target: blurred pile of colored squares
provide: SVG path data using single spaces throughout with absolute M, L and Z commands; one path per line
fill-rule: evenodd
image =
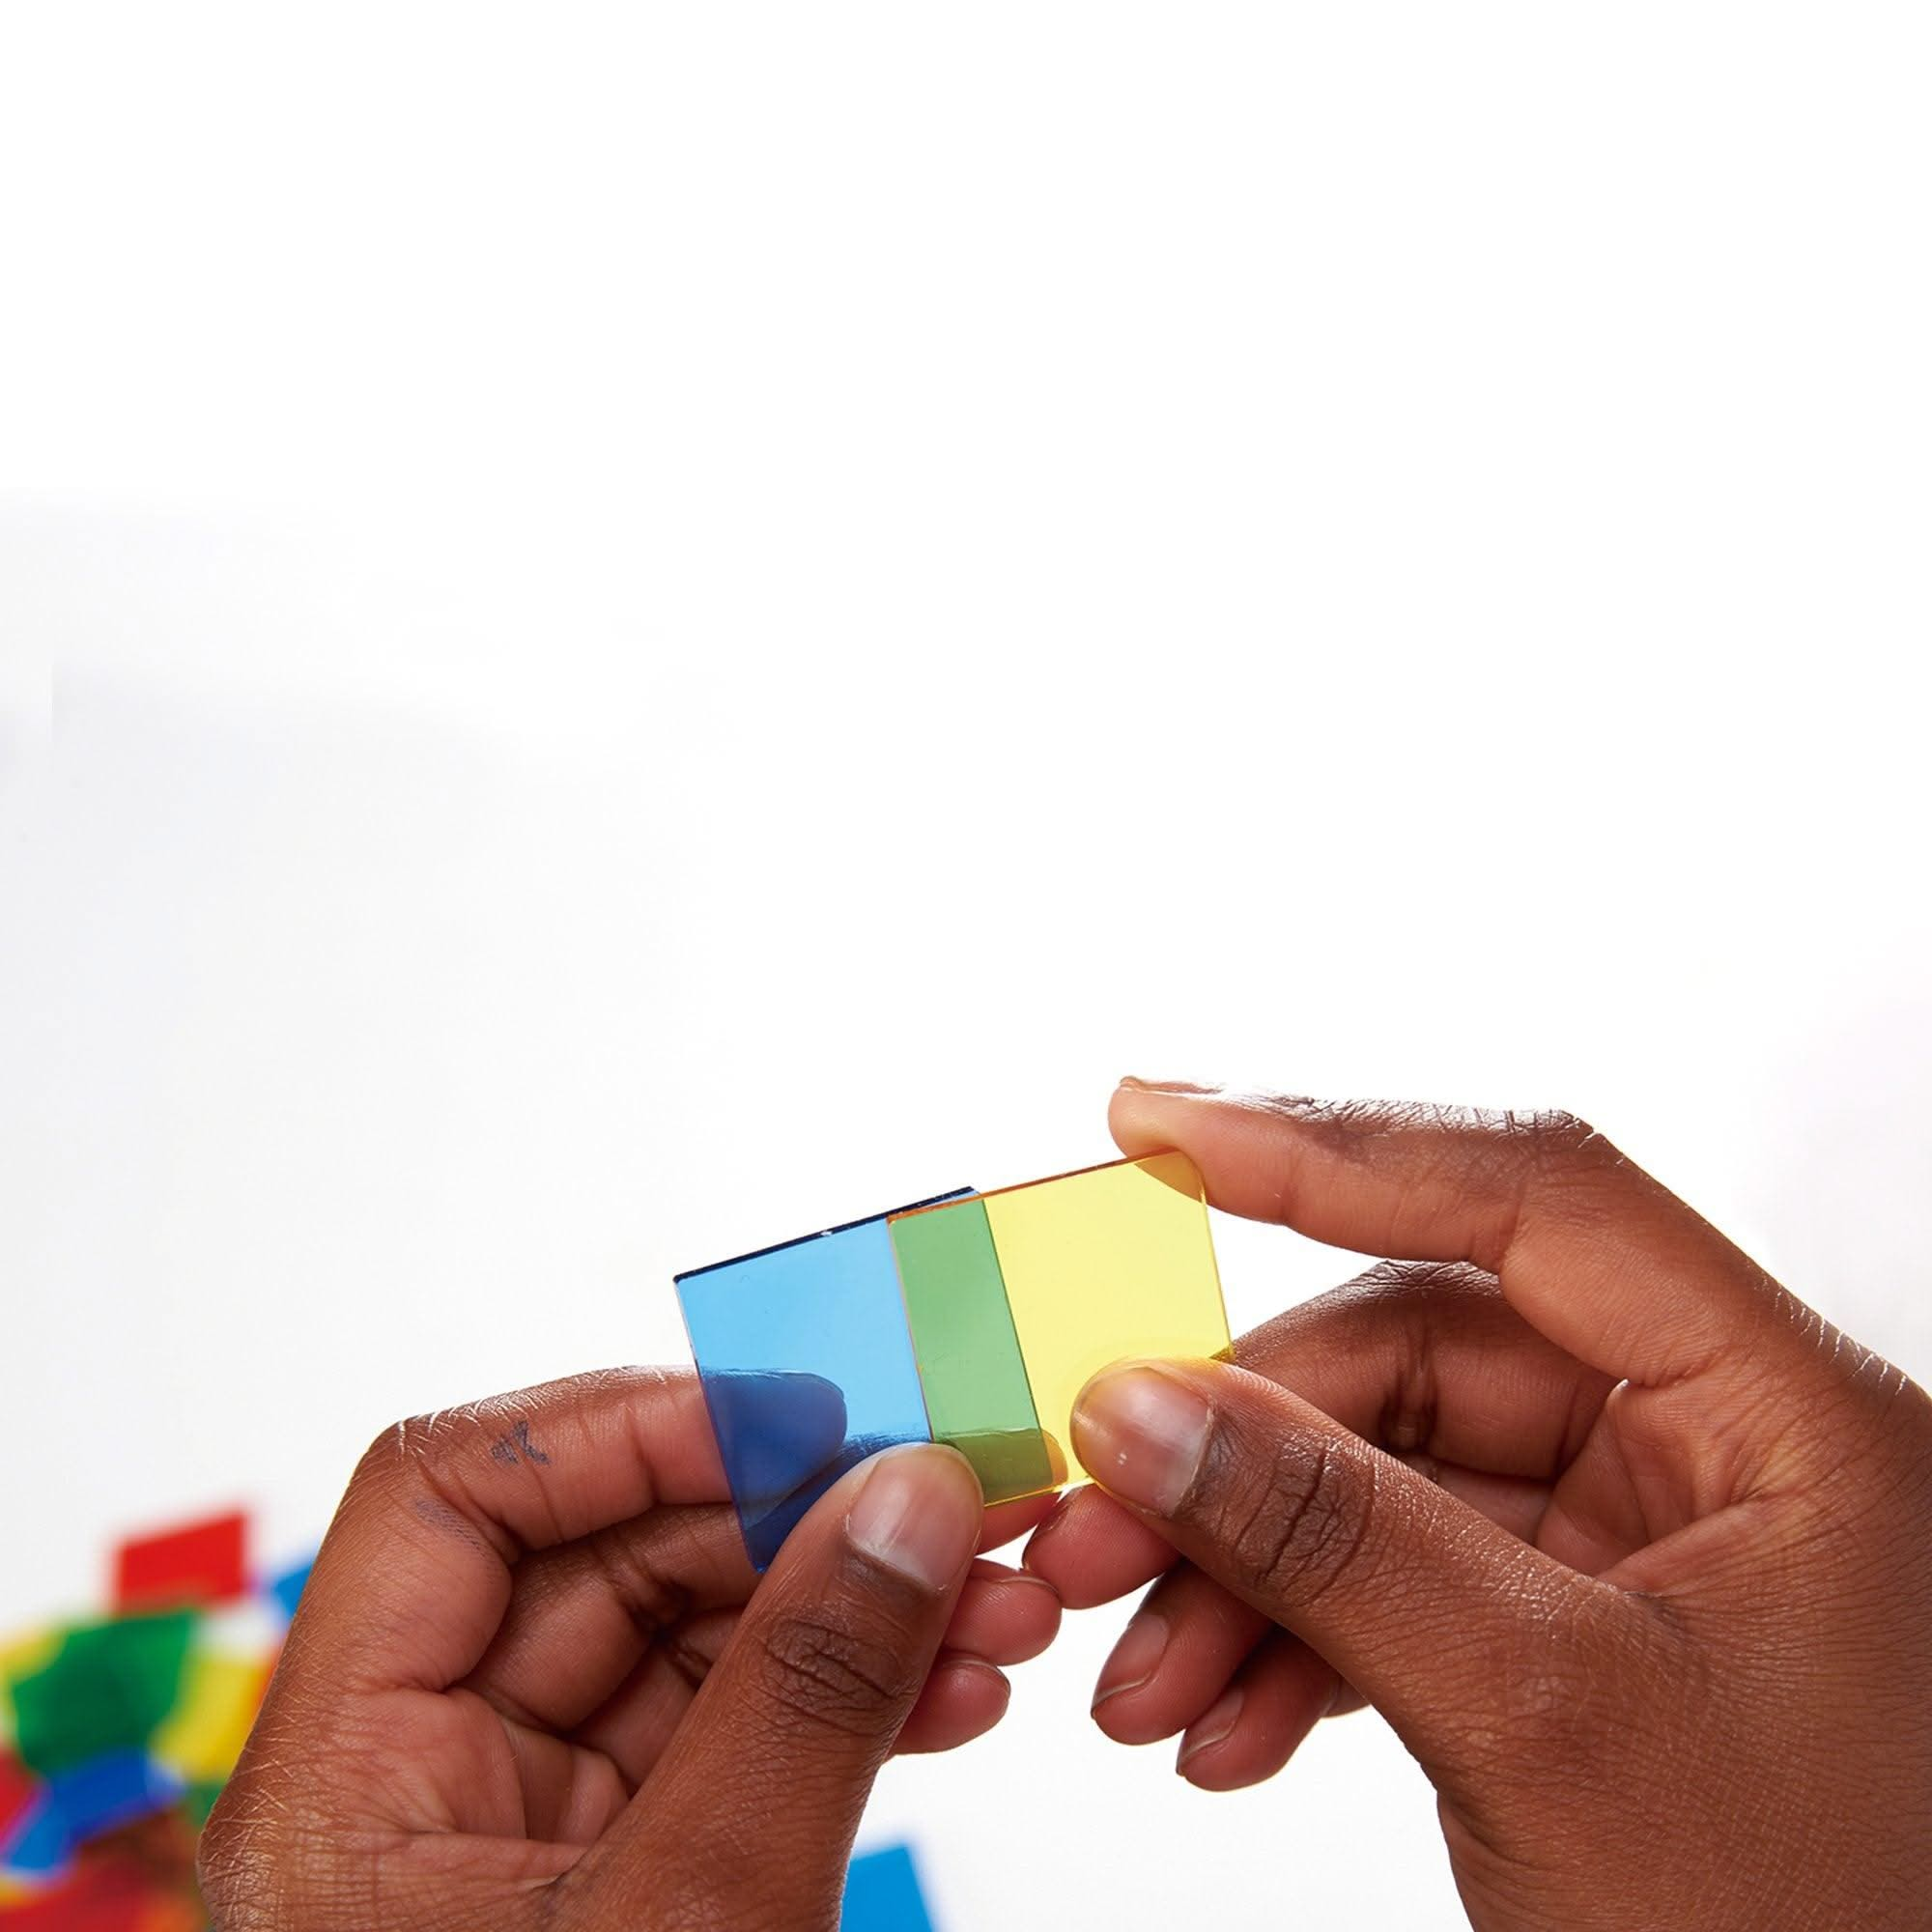
M 0 1922 L 11 1932 L 58 1927 L 72 1932 L 195 1932 L 207 1923 L 193 1882 L 194 1840 L 247 1735 L 308 1571 L 306 1562 L 267 1575 L 250 1566 L 245 1517 L 234 1513 L 121 1544 L 115 1553 L 111 1614 L 0 1640 Z
M 307 1561 L 264 1576 L 248 1564 L 246 1517 L 229 1514 L 125 1542 L 114 1552 L 113 1612 L 0 1640 L 0 1927 L 6 1932 L 208 1932 L 193 1868 L 198 1833 L 241 1753 L 308 1574 Z M 852 1861 L 841 1921 L 843 1932 L 927 1932 L 930 1920 L 909 1847 L 895 1844 Z
M 1184 1154 L 1165 1151 L 982 1194 L 964 1189 L 677 1276 L 680 1302 L 749 1552 L 762 1571 L 804 1510 L 849 1466 L 891 1443 L 935 1440 L 955 1445 L 973 1464 L 988 1503 L 1038 1493 L 1084 1475 L 1070 1446 L 1069 1413 L 1085 1380 L 1108 1363 L 1134 1356 L 1206 1357 L 1225 1353 L 1230 1341 L 1201 1176 Z

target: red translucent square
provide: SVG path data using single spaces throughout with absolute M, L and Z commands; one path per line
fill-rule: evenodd
M 122 1612 L 224 1602 L 243 1595 L 246 1589 L 244 1515 L 234 1513 L 121 1544 L 115 1558 L 114 1607 Z
M 4 1748 L 0 1748 L 0 1845 L 4 1845 L 15 1821 L 24 1813 L 39 1793 L 40 1784 L 19 1761 Z

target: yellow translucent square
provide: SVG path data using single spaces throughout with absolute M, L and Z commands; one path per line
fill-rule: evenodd
M 259 1710 L 269 1669 L 264 1661 L 203 1653 L 189 1659 L 177 1706 L 151 1742 L 152 1755 L 191 1782 L 215 1782 L 229 1776 Z
M 43 1629 L 16 1634 L 0 1641 L 0 1742 L 12 1741 L 16 1733 L 16 1719 L 12 1692 L 13 1685 L 20 1679 L 37 1675 L 48 1665 L 60 1650 L 63 1634 L 57 1629 Z
M 1074 1400 L 1089 1378 L 1108 1364 L 1129 1357 L 1213 1357 L 1229 1350 L 1230 1338 L 1201 1176 L 1187 1155 L 1168 1151 L 1067 1175 L 982 1196 L 1040 1429 L 1063 1453 L 1071 1482 L 1088 1478 L 1071 1450 L 1069 1420 Z

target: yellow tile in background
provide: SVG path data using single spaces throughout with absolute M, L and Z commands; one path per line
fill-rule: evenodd
M 262 1661 L 205 1652 L 191 1656 L 185 1670 L 182 1693 L 171 1715 L 156 1734 L 151 1747 L 154 1756 L 191 1783 L 211 1783 L 227 1778 L 256 1716 L 270 1666 Z
M 1208 1357 L 1228 1350 L 1230 1338 L 1200 1174 L 1184 1153 L 1167 1152 L 1069 1174 L 982 1196 L 1040 1428 L 1065 1453 L 1071 1481 L 1088 1477 L 1071 1453 L 1068 1425 L 1073 1401 L 1089 1377 L 1110 1363 L 1127 1357 Z
M 63 1632 L 58 1629 L 43 1629 L 19 1634 L 0 1640 L 0 1742 L 9 1742 L 16 1735 L 16 1722 L 12 1694 L 12 1685 L 20 1679 L 37 1674 L 51 1662 L 62 1641 Z

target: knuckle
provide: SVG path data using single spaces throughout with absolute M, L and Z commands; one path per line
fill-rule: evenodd
M 1563 1171 L 1592 1159 L 1607 1149 L 1607 1144 L 1594 1126 L 1575 1113 L 1560 1108 L 1506 1113 L 1500 1117 L 1500 1132 L 1505 1139 L 1526 1151 L 1535 1167 Z
M 385 1481 L 399 1472 L 432 1462 L 448 1434 L 448 1416 L 446 1410 L 405 1417 L 383 1430 L 371 1440 L 358 1464 L 357 1476 Z
M 398 1484 L 437 1491 L 440 1478 L 459 1471 L 476 1456 L 486 1454 L 491 1433 L 490 1404 L 475 1402 L 403 1418 L 380 1433 L 367 1447 L 355 1472 L 355 1482 L 379 1486 Z
M 693 1526 L 676 1519 L 654 1524 L 655 1537 L 639 1537 L 634 1523 L 614 1525 L 592 1535 L 584 1545 L 586 1561 L 611 1600 L 618 1605 L 646 1641 L 655 1639 L 681 1623 L 693 1607 L 694 1592 L 675 1578 L 700 1572 L 703 1553 Z
M 1342 1450 L 1332 1443 L 1278 1442 L 1256 1475 L 1235 1481 L 1232 1499 L 1223 1516 L 1223 1541 L 1244 1585 L 1263 1601 L 1305 1606 L 1319 1598 L 1348 1572 L 1359 1553 L 1368 1526 L 1368 1498 L 1355 1480 Z
M 389 1471 L 399 1467 L 435 1467 L 488 1447 L 520 1423 L 529 1424 L 532 1414 L 529 1390 L 471 1401 L 403 1418 L 381 1432 L 370 1443 L 361 1461 L 365 1468 Z
M 780 1616 L 761 1634 L 759 1653 L 766 1686 L 781 1709 L 802 1724 L 858 1735 L 870 1734 L 908 1704 L 918 1690 L 917 1676 L 899 1647 L 853 1629 L 829 1616 L 791 1613 Z
M 1626 1157 L 1586 1121 L 1566 1110 L 1545 1110 L 1497 1116 L 1485 1183 L 1496 1195 L 1515 1201 L 1519 1214 L 1533 1198 L 1539 1214 L 1558 1216 L 1573 1225 L 1611 1231 L 1628 1211 L 1634 1173 Z M 1486 1254 L 1483 1259 L 1499 1267 L 1502 1256 Z
M 1458 1301 L 1469 1298 L 1494 1298 L 1499 1293 L 1494 1275 L 1467 1262 L 1383 1260 L 1376 1264 L 1336 1293 L 1351 1293 L 1363 1300 L 1388 1301 L 1430 1300 Z

